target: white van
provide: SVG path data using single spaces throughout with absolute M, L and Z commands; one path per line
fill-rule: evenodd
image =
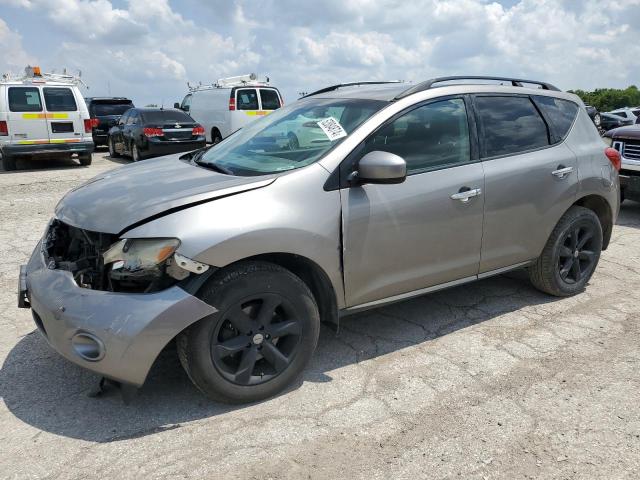
M 215 84 L 190 87 L 189 92 L 184 98 L 181 104 L 174 104 L 175 108 L 181 108 L 205 128 L 206 142 L 217 143 L 250 122 L 263 116 L 283 106 L 284 102 L 278 89 L 269 85 L 269 79 L 263 82 L 258 81 L 255 73 L 218 80 Z
M 92 136 L 93 121 L 90 117 L 83 96 L 78 88 L 79 78 L 68 75 L 42 74 L 39 67 L 26 67 L 24 77 L 14 78 L 5 74 L 0 80 L 0 154 L 4 171 L 15 170 L 17 158 L 30 158 L 41 155 L 70 158 L 73 153 L 78 154 L 80 165 L 89 165 L 94 147 Z

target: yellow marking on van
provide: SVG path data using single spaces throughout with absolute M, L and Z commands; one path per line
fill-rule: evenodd
M 245 113 L 249 116 L 262 116 L 267 115 L 271 112 L 269 111 L 246 111 Z
M 80 142 L 80 139 L 54 139 L 48 140 L 21 140 L 16 143 L 23 145 L 44 144 L 50 144 L 71 143 L 75 143 Z
M 50 143 L 76 143 L 80 141 L 80 139 L 52 139 L 51 138 Z
M 67 119 L 69 118 L 68 114 L 64 113 L 23 113 L 22 116 L 23 119 Z
M 24 140 L 18 141 L 18 144 L 24 145 L 41 144 L 48 144 L 49 142 L 48 138 L 47 140 Z

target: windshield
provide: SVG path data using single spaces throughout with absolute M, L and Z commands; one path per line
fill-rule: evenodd
M 132 103 L 130 102 L 128 103 L 93 103 L 92 108 L 95 116 L 109 116 L 111 115 L 116 116 L 121 115 L 129 109 L 133 107 Z
M 298 101 L 250 124 L 209 150 L 198 160 L 199 164 L 208 165 L 234 175 L 245 176 L 262 175 L 286 171 L 306 166 L 320 159 L 331 149 L 340 143 L 367 119 L 386 105 L 385 101 L 354 99 L 307 99 Z

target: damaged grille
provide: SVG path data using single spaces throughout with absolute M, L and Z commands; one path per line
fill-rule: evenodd
M 120 271 L 112 270 L 111 265 L 104 265 L 103 255 L 118 239 L 118 235 L 89 231 L 68 225 L 58 220 L 53 220 L 50 225 L 43 241 L 43 252 L 48 268 L 70 271 L 78 287 L 95 290 L 137 293 L 148 293 L 164 289 L 176 283 L 176 279 L 166 275 L 167 265 L 160 265 L 151 270 L 139 271 Z

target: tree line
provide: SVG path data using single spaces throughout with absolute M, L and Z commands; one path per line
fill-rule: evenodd
M 569 90 L 581 98 L 585 104 L 594 106 L 601 112 L 605 112 L 624 107 L 636 107 L 640 106 L 640 91 L 634 84 L 625 89 L 601 88 L 593 91 L 573 90 Z

